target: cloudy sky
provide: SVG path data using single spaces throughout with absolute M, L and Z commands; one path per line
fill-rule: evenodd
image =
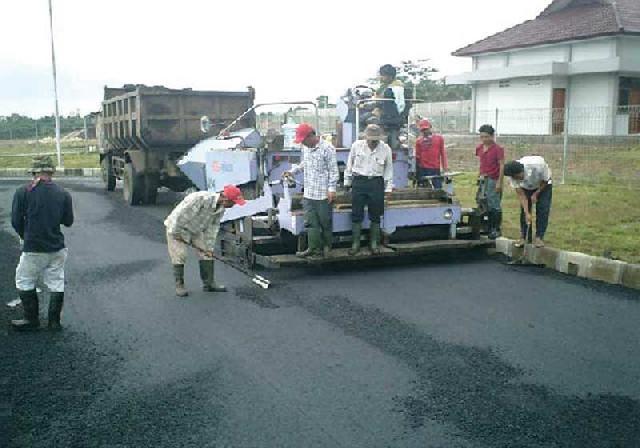
M 117 86 L 130 83 L 210 90 L 242 90 L 252 84 L 257 90 L 258 101 L 305 100 L 326 94 L 333 98 L 348 88 L 375 75 L 377 68 L 384 63 L 396 64 L 405 59 L 428 59 L 445 75 L 468 71 L 471 62 L 466 58 L 455 58 L 449 54 L 458 48 L 536 16 L 551 0 L 465 0 L 431 1 L 323 0 L 315 2 L 270 0 L 53 0 L 55 41 L 61 114 L 98 110 L 104 85 Z M 47 0 L 0 0 L 0 116 L 14 112 L 34 116 L 53 113 L 53 98 Z

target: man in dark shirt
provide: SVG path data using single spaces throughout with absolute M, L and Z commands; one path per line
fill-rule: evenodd
M 36 291 L 36 282 L 41 278 L 49 290 L 50 298 L 48 313 L 48 327 L 52 330 L 61 330 L 60 319 L 64 295 L 64 267 L 67 255 L 63 234 L 60 230 L 60 225 L 71 226 L 74 220 L 71 195 L 52 181 L 54 167 L 50 156 L 34 157 L 32 168 L 33 178 L 31 183 L 18 189 L 14 195 L 12 209 L 12 226 L 23 241 L 23 248 L 19 264 L 16 270 L 16 285 L 24 309 L 24 319 L 11 321 L 12 327 L 19 331 L 37 330 L 40 326 L 38 297 Z

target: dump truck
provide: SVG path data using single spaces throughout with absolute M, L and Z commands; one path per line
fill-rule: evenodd
M 205 115 L 210 118 L 212 131 L 221 130 L 254 104 L 255 90 L 250 87 L 245 91 L 198 91 L 190 89 L 172 89 L 164 87 L 127 84 L 120 88 L 105 87 L 101 110 L 97 118 L 97 135 L 102 175 L 107 190 L 114 191 L 118 179 L 123 180 L 123 196 L 128 205 L 154 204 L 159 187 L 166 187 L 174 191 L 183 191 L 193 185 L 191 180 L 176 167 L 176 162 L 202 138 L 200 119 Z M 245 114 L 238 124 L 244 127 L 255 127 L 255 114 Z
M 304 173 L 299 174 L 294 181 L 283 179 L 283 173 L 301 161 L 302 149 L 286 138 L 279 138 L 268 131 L 265 136 L 253 128 L 242 128 L 240 124 L 244 116 L 265 105 L 255 105 L 219 134 L 206 137 L 196 145 L 178 162 L 178 166 L 199 190 L 221 191 L 226 184 L 236 184 L 246 193 L 247 205 L 228 209 L 223 217 L 216 252 L 230 262 L 251 269 L 257 265 L 269 268 L 314 263 L 352 262 L 365 258 L 383 258 L 412 257 L 438 250 L 467 250 L 492 247 L 495 243 L 486 237 L 486 211 L 482 205 L 484 197 L 479 193 L 475 208 L 463 208 L 455 194 L 454 181 L 457 173 L 442 174 L 442 187 L 436 189 L 427 177 L 418 185 L 413 178 L 411 159 L 412 149 L 406 143 L 392 149 L 394 173 L 394 192 L 386 199 L 382 225 L 385 246 L 380 254 L 369 254 L 365 249 L 356 257 L 347 254 L 352 240 L 351 227 L 351 194 L 343 185 L 343 172 L 349 153 L 349 148 L 335 148 L 341 174 L 333 214 L 333 249 L 329 257 L 306 259 L 296 257 L 295 253 L 306 247 L 302 190 Z M 363 226 L 365 240 L 370 223 L 366 216 Z M 311 101 L 285 104 L 316 106 Z M 203 116 L 203 123 L 210 122 Z

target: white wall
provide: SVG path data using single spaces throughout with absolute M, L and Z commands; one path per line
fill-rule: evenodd
M 607 38 L 603 39 L 588 40 L 581 42 L 576 42 L 572 44 L 572 62 L 587 61 L 602 59 L 608 59 L 616 56 L 616 38 Z
M 568 49 L 568 45 L 556 45 L 539 48 L 535 48 L 511 51 L 509 63 L 510 66 L 518 66 L 554 62 L 567 62 L 569 52 Z
M 640 60 L 640 36 L 624 36 L 620 37 L 618 47 L 618 54 L 622 60 Z
M 474 70 L 484 70 L 497 68 L 501 68 L 506 66 L 506 53 L 500 53 L 500 54 L 480 56 L 477 58 Z
M 606 135 L 613 133 L 614 121 L 614 111 L 615 93 L 618 87 L 618 78 L 616 74 L 591 74 L 574 76 L 570 78 L 569 106 L 571 115 L 569 123 L 569 132 L 573 135 Z
M 517 134 L 542 135 L 550 133 L 550 118 L 551 90 L 552 82 L 550 78 L 522 78 L 510 80 L 510 87 L 501 87 L 499 82 L 484 83 L 476 87 L 476 125 L 491 124 L 496 127 L 498 132 L 504 134 Z M 498 122 L 496 126 L 496 109 L 498 109 Z

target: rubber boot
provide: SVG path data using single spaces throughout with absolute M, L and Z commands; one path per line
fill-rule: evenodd
M 497 230 L 496 226 L 497 220 L 496 212 L 492 210 L 488 212 L 488 235 L 489 239 L 494 240 L 497 238 Z
M 323 232 L 323 257 L 325 258 L 329 258 L 331 254 L 332 245 L 333 243 L 333 236 L 332 231 L 328 230 Z
M 297 257 L 305 258 L 320 255 L 321 255 L 322 241 L 322 237 L 320 229 L 311 227 L 307 229 L 307 234 L 308 248 L 304 251 L 295 253 Z
M 19 291 L 19 295 L 23 305 L 24 318 L 20 320 L 12 320 L 11 323 L 12 328 L 16 331 L 34 331 L 38 330 L 40 326 L 39 317 L 39 305 L 37 293 L 34 289 L 27 291 Z
M 361 237 L 362 223 L 352 223 L 352 248 L 348 251 L 349 255 L 356 255 L 360 252 L 361 244 Z
M 215 282 L 215 260 L 199 260 L 200 276 L 203 283 L 203 292 L 226 292 L 227 288 L 223 285 L 220 285 Z
M 370 226 L 370 232 L 369 236 L 370 240 L 370 249 L 372 254 L 377 255 L 381 253 L 381 249 L 380 242 L 381 232 L 380 223 L 376 223 L 372 222 Z
M 502 211 L 500 210 L 498 211 L 496 211 L 496 223 L 495 223 L 497 235 L 498 237 L 502 236 L 501 230 L 502 220 Z
M 64 292 L 51 292 L 50 296 L 48 312 L 48 329 L 52 331 L 59 331 L 62 329 L 60 321 L 62 308 L 63 308 L 64 296 Z
M 176 296 L 180 297 L 184 297 L 188 296 L 189 292 L 185 289 L 184 278 L 184 265 L 173 265 L 174 278 L 175 280 Z

